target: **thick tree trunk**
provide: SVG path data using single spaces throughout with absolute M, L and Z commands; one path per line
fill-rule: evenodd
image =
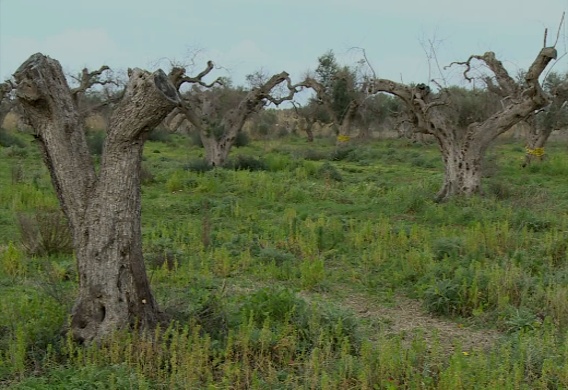
M 214 135 L 207 135 L 201 132 L 201 138 L 205 151 L 205 157 L 207 161 L 211 166 L 216 167 L 220 167 L 224 166 L 227 161 L 230 150 L 232 148 L 234 141 L 235 137 L 223 137 L 219 140 L 216 139 Z
M 152 74 L 138 69 L 132 71 L 125 94 L 111 118 L 98 178 L 89 154 L 84 133 L 84 124 L 67 83 L 60 65 L 57 61 L 36 53 L 16 71 L 17 93 L 24 114 L 35 130 L 58 197 L 72 229 L 79 276 L 79 293 L 72 312 L 71 331 L 76 341 L 89 342 L 102 339 L 115 330 L 137 324 L 142 328 L 157 324 L 159 312 L 150 289 L 143 262 L 140 225 L 140 183 L 139 174 L 143 145 L 148 133 L 179 103 L 179 95 L 162 70 Z
M 484 155 L 483 151 L 477 146 L 460 145 L 446 140 L 443 142 L 439 142 L 442 152 L 445 169 L 444 180 L 443 185 L 436 197 L 436 202 L 443 202 L 454 196 L 469 196 L 481 193 L 482 163 Z
M 522 165 L 524 167 L 529 166 L 534 161 L 542 161 L 544 158 L 544 147 L 553 130 L 553 127 L 543 128 L 539 128 L 535 118 L 531 117 L 527 122 L 529 126 L 529 130 L 526 137 L 526 152 L 524 161 Z

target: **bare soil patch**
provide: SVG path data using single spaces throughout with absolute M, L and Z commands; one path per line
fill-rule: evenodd
M 399 336 L 410 343 L 416 334 L 420 335 L 428 345 L 432 345 L 436 339 L 445 353 L 452 354 L 458 345 L 465 352 L 477 351 L 490 349 L 502 335 L 498 331 L 483 329 L 475 329 L 446 319 L 435 317 L 426 311 L 418 301 L 404 296 L 398 295 L 393 298 L 394 304 L 384 305 L 361 293 L 350 293 L 337 303 L 345 309 L 352 311 L 357 317 L 369 320 L 374 323 L 379 323 L 378 332 L 384 332 L 388 335 Z M 371 335 L 371 339 L 376 338 Z

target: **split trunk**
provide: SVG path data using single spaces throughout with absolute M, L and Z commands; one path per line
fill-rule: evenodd
M 75 339 L 82 342 L 101 340 L 115 330 L 136 325 L 142 328 L 154 326 L 158 321 L 160 314 L 149 285 L 142 256 L 141 225 L 140 169 L 143 145 L 147 135 L 179 103 L 179 95 L 162 71 L 151 73 L 137 69 L 132 70 L 124 97 L 111 117 L 99 174 L 97 175 L 87 147 L 83 122 L 73 95 L 66 81 L 59 62 L 39 53 L 30 57 L 16 72 L 17 94 L 24 115 L 34 130 L 42 150 L 57 195 L 71 227 L 79 277 L 78 296 L 72 309 L 71 332 Z

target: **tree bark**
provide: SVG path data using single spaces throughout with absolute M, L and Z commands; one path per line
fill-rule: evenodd
M 202 132 L 200 134 L 201 138 L 205 151 L 205 157 L 209 164 L 214 167 L 220 167 L 224 166 L 227 161 L 230 150 L 233 146 L 235 137 L 228 136 L 230 137 L 223 136 L 220 140 L 216 139 L 214 135 L 209 135 Z
M 468 196 L 481 193 L 482 166 L 484 154 L 479 148 L 485 149 L 487 147 L 478 143 L 468 145 L 460 142 L 456 142 L 455 138 L 451 137 L 444 139 L 438 139 L 445 167 L 444 176 L 444 181 L 441 189 L 436 196 L 436 201 L 441 202 L 457 195 Z
M 38 53 L 30 57 L 16 72 L 17 96 L 26 119 L 34 128 L 57 195 L 71 227 L 79 277 L 79 292 L 72 311 L 71 331 L 74 338 L 81 342 L 91 342 L 103 339 L 115 330 L 136 325 L 143 329 L 157 324 L 160 313 L 151 291 L 143 263 L 140 220 L 141 208 L 139 175 L 143 145 L 147 135 L 180 101 L 177 91 L 161 70 L 151 74 L 138 68 L 131 71 L 126 91 L 111 118 L 98 177 L 87 148 L 83 120 L 58 61 Z

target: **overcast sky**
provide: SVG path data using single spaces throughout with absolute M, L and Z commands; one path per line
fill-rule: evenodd
M 296 81 L 309 69 L 316 69 L 318 56 L 332 48 L 343 63 L 351 66 L 361 55 L 353 47 L 363 47 L 378 76 L 406 82 L 427 82 L 429 77 L 437 77 L 436 61 L 429 62 L 424 50 L 430 41 L 434 43 L 439 66 L 466 59 L 471 55 L 493 50 L 512 72 L 529 66 L 543 44 L 544 28 L 549 27 L 549 45 L 555 40 L 562 12 L 568 9 L 568 0 L 388 0 L 156 0 L 0 0 L 0 77 L 7 78 L 33 53 L 40 52 L 59 60 L 66 71 L 75 72 L 85 67 L 97 68 L 105 64 L 117 69 L 132 67 L 154 69 L 160 66 L 167 70 L 169 62 L 163 59 L 187 63 L 197 48 L 202 50 L 197 62 L 204 65 L 208 58 L 227 70 L 217 70 L 217 75 L 229 75 L 237 85 L 243 83 L 244 76 L 262 68 L 266 72 L 288 71 Z M 566 52 L 568 29 L 562 28 L 557 48 L 561 54 Z M 564 71 L 568 69 L 568 55 L 560 60 L 554 69 Z

